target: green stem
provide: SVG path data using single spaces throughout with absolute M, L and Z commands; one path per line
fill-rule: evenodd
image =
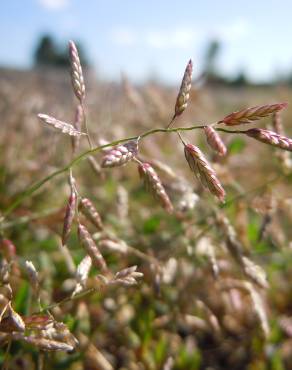
M 182 131 L 189 131 L 197 129 L 202 129 L 205 127 L 202 125 L 198 126 L 182 127 L 171 129 L 160 128 L 156 129 L 152 129 L 143 133 L 143 134 L 135 136 L 117 140 L 110 143 L 93 148 L 82 153 L 71 161 L 71 162 L 62 168 L 52 173 L 41 180 L 36 182 L 30 186 L 16 197 L 13 203 L 3 211 L 3 216 L 6 217 L 21 204 L 24 200 L 28 198 L 40 188 L 52 179 L 68 171 L 83 160 L 90 155 L 99 151 L 105 148 L 117 145 L 121 143 L 140 138 L 140 140 L 154 134 L 159 133 L 170 133 Z
M 59 212 L 61 208 L 59 207 L 57 208 L 53 208 L 47 209 L 43 211 L 34 213 L 29 215 L 23 216 L 20 217 L 11 221 L 6 222 L 2 224 L 1 225 L 1 230 L 7 229 L 13 227 L 25 224 L 30 222 L 31 221 L 37 220 L 50 216 Z
M 235 134 L 246 133 L 246 131 L 244 130 L 229 130 L 222 128 L 215 128 L 216 131 L 218 131 L 231 134 Z
M 89 288 L 79 293 L 72 297 L 71 295 L 58 302 L 51 304 L 45 307 L 44 307 L 38 311 L 33 313 L 34 314 L 38 314 L 42 313 L 47 312 L 66 303 L 85 297 L 96 292 L 98 292 L 98 288 Z

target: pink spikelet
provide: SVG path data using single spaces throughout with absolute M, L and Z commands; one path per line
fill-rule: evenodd
M 82 198 L 82 199 L 80 202 L 80 209 L 81 211 L 85 216 L 98 230 L 102 230 L 103 228 L 103 226 L 100 215 L 99 214 L 91 201 L 87 198 Z
M 26 327 L 25 323 L 20 315 L 12 308 L 11 303 L 12 302 L 9 302 L 4 309 L 1 314 L 0 331 L 3 332 L 9 333 L 16 332 L 24 332 Z
M 106 155 L 102 158 L 102 162 L 101 165 L 103 168 L 112 167 L 116 167 L 121 166 L 125 164 L 131 160 L 137 155 L 138 151 L 138 144 L 137 140 L 133 140 L 121 145 L 119 145 L 115 147 L 108 151 Z
M 211 167 L 204 155 L 199 148 L 191 144 L 185 144 L 184 149 L 185 157 L 191 169 L 195 174 L 202 184 L 204 186 L 208 188 L 212 194 L 214 194 L 219 200 L 223 202 L 225 197 L 225 192 L 220 182 L 217 177 L 215 171 Z
M 221 156 L 225 156 L 227 152 L 227 149 L 220 136 L 211 126 L 205 126 L 204 129 L 207 141 L 210 147 Z
M 168 125 L 167 127 L 168 129 L 175 119 L 177 117 L 183 113 L 183 112 L 186 108 L 187 107 L 190 96 L 190 94 L 192 79 L 193 65 L 192 60 L 189 60 L 188 64 L 187 64 L 181 84 L 179 92 L 177 96 L 175 107 L 175 112 L 171 121 Z
M 74 184 L 75 180 L 71 177 L 70 178 L 70 185 L 71 191 L 70 195 L 66 209 L 63 226 L 62 239 L 62 245 L 64 246 L 66 243 L 68 239 L 73 221 L 75 213 L 77 198 L 77 196 L 74 188 Z
M 55 129 L 59 130 L 63 133 L 67 134 L 71 136 L 78 136 L 85 135 L 85 133 L 80 132 L 75 129 L 73 125 L 59 120 L 51 116 L 44 114 L 40 113 L 39 115 L 38 113 L 38 118 L 43 122 L 52 127 Z
M 82 69 L 78 52 L 77 48 L 74 42 L 73 41 L 69 41 L 69 54 L 71 66 L 71 80 L 73 88 L 73 90 L 77 98 L 80 102 L 81 104 L 84 100 L 85 96 L 85 87 Z
M 173 209 L 172 203 L 171 202 L 157 174 L 151 165 L 147 163 L 139 163 L 138 167 L 139 173 L 141 178 L 143 178 L 146 189 L 154 196 L 154 198 L 158 200 L 162 206 L 167 212 L 172 213 Z
M 78 233 L 81 244 L 83 245 L 86 251 L 91 258 L 94 265 L 103 272 L 107 271 L 107 266 L 105 261 L 103 257 L 95 243 L 92 237 L 88 231 L 85 226 L 79 223 L 78 228 Z
M 15 339 L 22 340 L 32 345 L 45 352 L 58 351 L 72 352 L 74 350 L 74 346 L 65 342 L 58 341 L 50 339 L 48 339 L 38 336 L 34 336 L 32 335 L 26 336 L 18 334 L 17 336 L 14 336 Z
M 179 92 L 177 98 L 175 106 L 175 113 L 174 117 L 176 117 L 180 115 L 186 108 L 188 103 L 190 90 L 191 88 L 192 77 L 193 67 L 192 60 L 189 60 L 188 64 L 187 64 L 181 84 Z
M 272 131 L 267 130 L 259 128 L 254 128 L 246 131 L 245 130 L 245 134 L 257 140 L 270 145 L 283 149 L 283 150 L 292 151 L 292 139 L 278 134 Z
M 253 121 L 258 120 L 279 111 L 287 107 L 288 104 L 284 102 L 284 103 L 269 104 L 261 106 L 257 106 L 234 112 L 228 115 L 217 123 L 223 123 L 226 125 L 230 126 L 244 124 L 252 123 Z

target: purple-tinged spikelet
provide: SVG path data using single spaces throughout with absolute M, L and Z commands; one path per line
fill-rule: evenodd
M 82 103 L 85 97 L 85 87 L 82 69 L 81 65 L 77 48 L 74 42 L 73 41 L 69 41 L 69 54 L 71 66 L 71 80 L 73 88 L 73 90 L 78 100 Z
M 111 283 L 113 284 L 118 283 L 127 286 L 129 286 L 137 284 L 137 283 L 136 279 L 139 278 L 143 277 L 143 273 L 136 271 L 137 267 L 138 266 L 131 266 L 120 271 L 115 274 L 114 278 Z
M 101 166 L 105 168 L 110 167 L 116 167 L 121 166 L 125 164 L 131 160 L 137 155 L 138 151 L 138 144 L 137 140 L 133 140 L 121 145 L 119 145 L 109 150 L 102 160 Z
M 153 195 L 160 203 L 165 210 L 170 213 L 173 211 L 173 207 L 171 202 L 156 172 L 150 164 L 146 163 L 139 163 L 138 168 L 141 178 L 143 178 L 146 189 L 153 194 Z
M 0 331 L 9 333 L 16 332 L 24 332 L 25 330 L 25 323 L 20 315 L 12 308 L 11 303 L 12 302 L 9 302 L 4 309 L 1 314 Z
M 102 230 L 103 229 L 103 225 L 100 216 L 92 202 L 87 198 L 82 198 L 79 205 L 81 211 L 85 216 L 93 225 L 97 227 L 98 230 Z
M 208 188 L 212 194 L 214 194 L 219 200 L 223 202 L 225 197 L 225 192 L 220 182 L 217 177 L 215 171 L 211 167 L 204 155 L 199 148 L 191 144 L 185 144 L 184 149 L 185 157 L 191 169 L 195 174 L 202 184 L 204 186 Z
M 283 150 L 292 151 L 292 139 L 278 134 L 272 131 L 267 130 L 259 128 L 254 128 L 246 131 L 245 130 L 245 134 L 257 140 L 270 145 L 283 149 Z
M 73 221 L 75 213 L 77 198 L 77 197 L 73 184 L 75 179 L 71 178 L 70 181 L 70 187 L 71 191 L 67 206 L 66 205 L 66 210 L 64 219 L 62 237 L 62 245 L 64 246 L 66 243 L 68 239 Z
M 18 335 L 14 335 L 14 339 L 22 340 L 36 347 L 41 350 L 46 352 L 49 351 L 61 351 L 70 352 L 74 350 L 74 346 L 70 344 L 63 342 L 45 338 L 39 336 L 39 335 L 35 336 L 33 335 L 25 336 L 22 334 L 16 334 Z
M 74 128 L 74 126 L 70 124 L 59 120 L 51 116 L 44 114 L 40 113 L 39 115 L 38 113 L 38 118 L 43 122 L 47 124 L 56 129 L 60 130 L 62 132 L 71 136 L 78 136 L 85 135 L 85 133 L 80 132 Z
M 90 256 L 86 255 L 81 261 L 77 267 L 76 273 L 75 275 L 76 281 L 76 285 L 72 295 L 73 296 L 77 294 L 84 289 L 85 286 L 87 281 L 88 277 L 92 264 L 92 260 Z
M 96 245 L 92 237 L 88 231 L 85 226 L 79 223 L 78 228 L 78 233 L 81 243 L 84 247 L 86 251 L 91 258 L 94 265 L 103 272 L 107 271 L 107 266 L 105 261 L 102 255 Z
M 226 125 L 230 126 L 244 124 L 252 123 L 253 121 L 258 120 L 269 115 L 270 115 L 287 107 L 288 104 L 284 102 L 284 103 L 269 104 L 261 106 L 252 107 L 231 113 L 217 123 L 223 123 Z
M 246 276 L 251 280 L 262 288 L 267 289 L 269 285 L 268 283 L 266 274 L 262 267 L 256 264 L 246 256 L 242 256 L 241 262 L 243 267 L 243 270 Z
M 219 134 L 210 126 L 205 126 L 204 129 L 207 141 L 210 147 L 221 156 L 225 156 L 227 152 L 227 149 Z
M 173 119 L 183 113 L 187 106 L 189 98 L 189 94 L 191 89 L 192 75 L 193 67 L 192 60 L 189 60 L 188 64 L 187 64 L 181 84 L 179 92 L 177 98 L 175 106 L 175 113 Z
M 32 288 L 32 289 L 36 295 L 37 296 L 39 296 L 39 291 L 40 289 L 39 284 L 38 273 L 34 265 L 31 261 L 25 261 L 25 265 L 26 271 L 28 275 L 29 281 Z

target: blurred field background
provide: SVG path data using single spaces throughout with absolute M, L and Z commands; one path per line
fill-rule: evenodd
M 169 370 L 224 369 L 273 370 L 292 369 L 292 267 L 292 223 L 291 162 L 290 154 L 243 136 L 220 133 L 228 149 L 227 157 L 221 158 L 211 152 L 201 129 L 183 133 L 184 139 L 200 147 L 212 164 L 227 193 L 226 203 L 222 206 L 203 188 L 189 169 L 184 157 L 182 145 L 174 133 L 162 133 L 147 137 L 140 143 L 139 154 L 144 161 L 152 161 L 174 205 L 175 215 L 167 215 L 145 190 L 134 163 L 96 173 L 85 159 L 73 168 L 79 192 L 93 201 L 107 230 L 99 233 L 93 226 L 88 228 L 100 243 L 100 249 L 111 271 L 115 272 L 135 264 L 145 276 L 132 287 L 118 286 L 103 288 L 92 295 L 69 301 L 50 310 L 56 321 L 65 323 L 79 343 L 74 353 L 41 351 L 35 346 L 15 340 L 7 352 L 7 333 L 0 331 L 0 362 L 8 369 L 86 369 Z M 179 52 L 179 72 L 175 67 L 159 71 L 158 63 L 154 71 L 150 53 L 144 75 L 131 72 L 134 54 L 128 68 L 123 55 L 121 64 L 109 54 L 109 66 L 116 65 L 115 73 L 95 60 L 87 45 L 91 43 L 69 23 L 65 32 L 54 29 L 53 24 L 35 36 L 29 54 L 30 64 L 24 65 L 13 47 L 8 48 L 9 58 L 0 56 L 0 216 L 28 186 L 69 163 L 72 158 L 70 137 L 46 128 L 37 118 L 37 113 L 46 113 L 68 122 L 74 122 L 76 103 L 70 82 L 67 41 L 75 36 L 81 51 L 86 87 L 86 108 L 89 130 L 95 145 L 137 135 L 152 128 L 164 128 L 172 117 L 176 98 L 185 66 L 191 56 L 194 61 L 194 77 L 188 108 L 175 122 L 175 127 L 206 124 L 218 121 L 231 112 L 252 106 L 278 102 L 291 102 L 292 57 L 286 54 L 275 72 L 257 78 L 257 70 L 244 69 L 245 60 L 232 69 L 224 66 L 226 44 L 221 33 L 210 32 L 194 52 L 197 59 L 179 44 L 172 46 L 173 58 Z M 71 295 L 75 285 L 74 269 L 86 254 L 78 241 L 76 221 L 73 226 L 68 246 L 72 260 L 62 248 L 60 239 L 69 191 L 67 174 L 62 174 L 45 184 L 0 222 L 1 258 L 12 262 L 9 280 L 13 292 L 12 303 L 14 310 L 24 317 L 39 311 L 24 266 L 26 260 L 32 260 L 39 273 L 42 305 L 46 307 Z M 260 300 L 257 306 L 245 284 L 248 280 L 226 247 L 226 225 L 229 221 L 245 255 L 266 272 L 268 284 L 265 288 L 255 283 L 254 288 Z M 59 25 L 63 21 L 58 11 L 71 14 L 77 2 L 57 1 L 44 1 L 50 23 L 55 16 Z M 281 113 L 285 135 L 291 137 L 292 104 Z M 268 62 L 269 55 L 278 54 L 281 47 L 272 41 L 268 53 L 262 52 L 263 64 Z M 16 248 L 16 255 L 8 255 L 2 238 L 12 241 Z M 271 117 L 255 122 L 252 127 L 272 128 L 272 121 Z M 9 6 L 0 5 L 11 16 L 21 9 L 15 1 Z M 87 287 L 95 286 L 98 270 L 92 268 Z M 270 20 L 274 7 L 262 11 L 260 20 Z M 7 295 L 2 278 L 1 307 L 6 303 Z M 82 139 L 78 154 L 88 149 L 87 141 Z M 225 1 L 222 10 L 230 8 L 230 16 L 235 10 L 229 1 Z M 116 249 L 103 246 L 105 240 L 115 241 Z M 281 44 L 281 29 L 274 28 L 275 38 Z M 130 22 L 129 17 L 121 14 L 120 21 Z M 179 24 L 184 22 L 183 14 L 178 11 Z M 97 162 L 102 159 L 103 152 L 94 155 Z M 31 31 L 23 28 L 25 41 Z M 240 47 L 232 42 L 236 54 Z M 107 12 L 117 4 L 112 1 Z M 92 3 L 85 13 L 90 14 Z M 252 5 L 247 1 L 247 12 Z

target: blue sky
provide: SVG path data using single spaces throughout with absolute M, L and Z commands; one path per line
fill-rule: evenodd
M 135 80 L 140 81 L 150 76 L 157 75 L 166 82 L 175 83 L 180 80 L 186 63 L 191 56 L 194 62 L 194 74 L 199 74 L 202 63 L 204 48 L 208 41 L 214 38 L 220 39 L 223 45 L 220 60 L 221 71 L 231 74 L 244 69 L 250 78 L 260 81 L 292 70 L 292 1 L 260 0 L 247 1 L 231 0 L 178 1 L 164 0 L 16 0 L 2 0 L 0 6 L 0 65 L 26 67 L 32 64 L 32 52 L 40 34 L 50 32 L 58 41 L 79 40 L 83 43 L 90 60 L 96 66 L 101 77 L 118 79 L 122 70 Z

